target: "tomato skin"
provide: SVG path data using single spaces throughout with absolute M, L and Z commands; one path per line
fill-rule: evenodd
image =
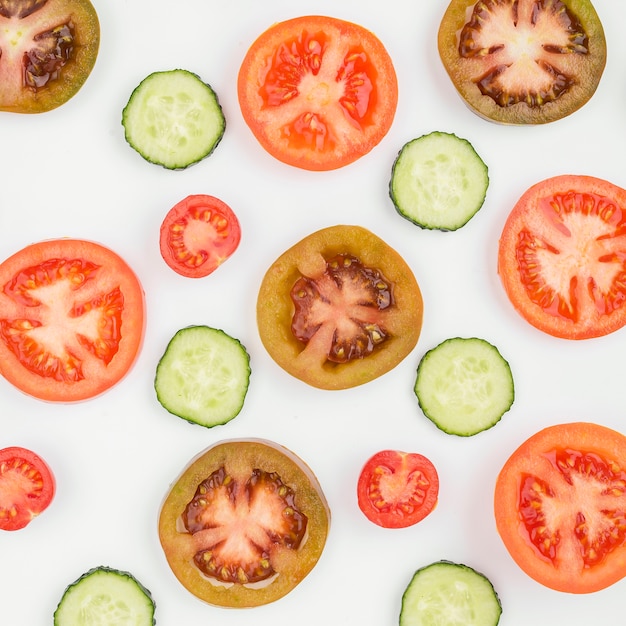
M 0 111 L 31 114 L 49 111 L 65 103 L 79 91 L 92 71 L 98 55 L 100 39 L 100 27 L 97 13 L 89 0 L 48 0 L 33 10 L 27 10 L 25 16 L 19 17 L 21 9 L 30 9 L 34 3 L 22 1 L 7 3 L 7 15 L 0 15 L 0 48 L 3 52 L 0 62 Z M 53 33 L 59 28 L 59 40 L 48 52 L 48 61 L 56 66 L 55 70 L 47 69 L 49 73 L 45 72 L 41 61 L 34 61 L 36 76 L 32 85 L 26 85 L 23 78 L 24 70 L 23 65 L 28 57 L 36 59 L 35 51 L 41 51 L 44 46 L 40 37 L 44 33 Z M 69 48 L 65 47 L 68 38 L 72 41 Z
M 12 531 L 19 530 L 25 527 L 51 504 L 55 494 L 56 486 L 54 475 L 45 461 L 31 450 L 15 446 L 6 448 L 0 450 L 0 530 Z
M 192 459 L 168 490 L 160 511 L 158 524 L 159 538 L 169 565 L 180 583 L 192 594 L 211 605 L 236 608 L 261 606 L 276 601 L 291 591 L 309 574 L 322 555 L 330 525 L 330 510 L 320 484 L 310 468 L 295 454 L 281 445 L 262 439 L 231 439 L 215 443 Z M 265 541 L 267 550 L 265 565 L 275 572 L 258 586 L 230 581 L 227 585 L 211 580 L 194 564 L 194 555 L 206 548 L 212 550 L 213 533 L 222 538 L 225 550 L 216 545 L 215 552 L 224 559 L 224 566 L 229 568 L 236 557 L 260 550 L 259 541 Z M 294 508 L 294 515 L 303 516 L 306 521 L 306 540 L 294 547 L 277 529 L 281 516 L 274 513 L 274 507 L 283 489 L 293 495 L 288 504 Z M 181 526 L 181 520 L 198 501 L 198 494 L 205 492 L 207 501 L 214 491 L 217 495 L 197 518 L 205 521 L 207 527 L 188 530 Z M 281 485 L 282 489 L 265 490 L 258 480 Z M 219 496 L 227 484 L 229 489 L 227 498 Z M 270 532 L 267 523 L 274 523 Z M 249 540 L 249 532 L 256 538 Z
M 498 255 L 498 271 L 504 288 L 515 309 L 533 326 L 555 337 L 578 340 L 603 336 L 622 328 L 626 322 L 626 293 L 622 278 L 626 265 L 622 257 L 626 249 L 614 235 L 621 232 L 626 224 L 626 190 L 602 179 L 579 175 L 564 175 L 550 178 L 533 185 L 519 199 L 506 221 L 500 239 Z
M 228 205 L 218 198 L 204 194 L 197 194 L 186 197 L 169 210 L 161 225 L 160 234 L 160 251 L 164 260 L 170 268 L 182 276 L 190 278 L 202 278 L 212 273 L 237 250 L 241 237 L 241 228 L 236 215 Z
M 571 114 L 588 102 L 597 89 L 606 64 L 607 46 L 602 24 L 590 0 L 560 0 L 537 10 L 537 2 L 519 2 L 514 13 L 512 1 L 490 0 L 481 4 L 474 0 L 451 0 L 442 18 L 438 33 L 438 49 L 442 63 L 458 93 L 471 110 L 484 119 L 498 123 L 518 125 L 550 123 Z M 530 42 L 524 52 L 535 56 L 530 63 L 525 53 L 517 57 L 517 49 L 524 36 Z M 461 42 L 466 28 L 470 28 L 468 36 L 470 50 L 464 52 Z M 494 93 L 484 93 L 480 86 L 486 81 Z M 481 24 L 485 25 L 485 40 L 479 34 Z M 506 100 L 510 97 L 512 102 L 505 106 L 497 100 Z M 515 93 L 522 83 L 528 91 Z M 471 25 L 474 9 L 481 8 Z M 513 38 L 520 35 L 516 41 L 506 39 L 509 32 Z M 586 37 L 579 42 L 581 31 Z M 534 103 L 527 104 L 527 96 Z
M 25 247 L 0 263 L 0 374 L 21 391 L 35 398 L 52 402 L 74 402 L 89 399 L 101 394 L 123 379 L 132 367 L 142 347 L 145 327 L 145 298 L 139 279 L 123 259 L 113 251 L 95 242 L 68 238 L 42 241 Z
M 336 169 L 352 163 L 373 149 L 387 133 L 394 119 L 398 97 L 397 77 L 391 58 L 378 38 L 362 26 L 332 17 L 310 15 L 291 19 L 272 25 L 253 42 L 243 60 L 238 77 L 238 98 L 244 119 L 256 138 L 266 151 L 280 161 L 306 170 L 321 171 Z
M 359 507 L 368 520 L 381 527 L 393 529 L 404 528 L 414 525 L 422 520 L 432 512 L 437 505 L 439 489 L 439 478 L 435 467 L 429 459 L 419 453 L 410 453 L 394 450 L 383 450 L 373 455 L 365 464 L 360 473 L 357 485 L 357 498 Z
M 592 593 L 608 587 L 626 576 L 626 470 L 626 438 L 622 433 L 595 423 L 575 422 L 554 425 L 543 429 L 526 440 L 511 454 L 497 477 L 494 496 L 494 508 L 497 530 L 512 558 L 524 572 L 539 583 L 554 590 L 576 594 Z
M 391 370 L 413 350 L 420 335 L 423 315 L 423 301 L 419 286 L 412 271 L 402 257 L 384 241 L 362 226 L 338 225 L 319 230 L 306 237 L 282 254 L 268 269 L 261 284 L 257 300 L 257 324 L 261 340 L 270 355 L 280 367 L 293 376 L 314 387 L 330 390 L 339 390 L 367 383 Z M 326 263 L 341 253 L 359 258 L 364 267 L 379 269 L 392 288 L 394 301 L 392 305 L 378 313 L 380 326 L 385 326 L 388 338 L 370 354 L 343 363 L 331 361 L 325 348 L 325 337 L 342 323 L 341 303 L 330 311 L 321 331 L 306 344 L 299 340 L 292 331 L 294 308 L 291 293 L 294 284 L 304 276 L 318 282 L 327 277 Z

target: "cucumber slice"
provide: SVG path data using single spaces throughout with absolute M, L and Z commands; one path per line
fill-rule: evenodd
M 393 164 L 390 185 L 390 196 L 398 213 L 421 228 L 434 230 L 453 231 L 465 225 L 478 211 L 484 203 L 489 183 L 488 168 L 469 142 L 450 133 L 433 132 L 411 141 L 404 145 Z
M 496 626 L 499 622 L 502 611 L 501 602 L 491 582 L 482 574 L 468 566 L 447 561 L 439 561 L 417 570 L 403 595 L 399 622 L 401 626 Z
M 191 326 L 179 330 L 171 340 L 158 364 L 154 383 L 158 400 L 169 412 L 188 421 L 208 428 L 226 423 L 236 417 L 242 409 L 249 384 L 250 371 L 250 358 L 245 348 L 240 342 L 223 331 L 205 326 Z
M 156 623 L 155 616 L 155 604 L 150 593 L 131 573 L 101 566 L 91 569 L 67 587 L 54 613 L 54 626 L 93 626 L 97 625 L 136 626 L 152 626 Z
M 215 92 L 195 74 L 186 70 L 177 69 L 152 73 L 135 88 L 122 114 L 122 124 L 125 130 L 125 139 L 144 159 L 169 169 L 183 169 L 209 156 L 217 146 L 224 135 L 226 124 L 222 109 Z
M 514 400 L 514 383 L 510 366 L 495 346 L 481 338 L 463 338 L 457 337 L 446 340 L 425 354 L 418 365 L 414 390 L 422 411 L 439 428 L 447 433 L 462 436 L 471 436 L 494 426 L 511 407 Z

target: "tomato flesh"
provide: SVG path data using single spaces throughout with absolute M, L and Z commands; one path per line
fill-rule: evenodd
M 251 583 L 268 579 L 276 573 L 272 563 L 272 551 L 277 546 L 297 551 L 303 540 L 309 520 L 298 510 L 293 490 L 282 482 L 278 474 L 254 469 L 244 484 L 235 480 L 221 466 L 199 485 L 193 500 L 188 504 L 183 515 L 184 528 L 193 535 L 204 531 L 201 545 L 194 556 L 195 565 L 207 576 L 228 583 Z
M 430 460 L 421 454 L 404 452 L 393 450 L 384 450 L 373 455 L 365 464 L 360 473 L 357 486 L 358 506 L 370 521 L 384 528 L 405 528 L 413 525 L 422 520 L 434 510 L 438 501 L 439 485 L 438 473 Z
M 188 196 L 170 209 L 162 223 L 160 231 L 160 252 L 168 266 L 180 275 L 191 278 L 199 278 L 207 276 L 213 272 L 235 252 L 240 242 L 241 234 L 240 224 L 235 214 L 229 206 L 218 198 L 203 194 Z
M 257 323 L 262 342 L 272 357 L 285 371 L 313 386 L 324 389 L 344 389 L 369 382 L 391 370 L 407 356 L 416 344 L 421 330 L 423 304 L 419 286 L 411 270 L 398 253 L 371 232 L 361 227 L 340 225 L 320 230 L 303 239 L 280 256 L 267 271 L 261 285 L 257 301 Z
M 238 80 L 239 100 L 244 119 L 261 145 L 276 158 L 291 165 L 312 170 L 327 170 L 342 167 L 356 160 L 371 150 L 387 133 L 393 120 L 397 103 L 397 81 L 394 67 L 386 50 L 375 35 L 359 25 L 326 16 L 304 16 L 273 25 L 252 44 L 242 63 Z
M 0 5 L 0 90 L 0 111 L 23 113 L 39 113 L 58 107 L 75 95 L 85 82 L 95 64 L 99 47 L 100 31 L 98 17 L 92 4 L 87 0 L 14 0 Z
M 53 473 L 43 459 L 28 449 L 17 447 L 11 447 L 0 450 L 0 529 L 10 531 L 18 530 L 25 527 L 49 506 L 55 496 L 55 481 Z
M 325 324 L 331 323 L 335 327 L 328 351 L 328 360 L 337 363 L 343 363 L 362 358 L 372 353 L 375 347 L 387 339 L 382 312 L 394 304 L 391 286 L 378 270 L 365 267 L 353 256 L 339 255 L 327 261 L 327 270 L 316 280 L 304 276 L 298 279 L 291 290 L 291 295 L 295 308 L 292 326 L 292 333 L 306 345 Z
M 527 574 L 545 586 L 561 591 L 573 593 L 590 593 L 609 586 L 626 576 L 623 564 L 626 558 L 626 437 L 620 433 L 600 425 L 585 423 L 573 423 L 548 427 L 528 439 L 507 460 L 497 479 L 494 498 L 497 529 L 512 557 Z
M 439 33 L 439 52 L 444 65 L 460 94 L 475 112 L 492 121 L 515 124 L 533 124 L 550 122 L 570 114 L 585 104 L 597 89 L 606 61 L 606 42 L 601 22 L 589 0 L 552 0 L 539 2 L 527 0 L 452 0 L 441 22 Z
M 551 178 L 534 185 L 517 202 L 506 222 L 500 240 L 498 263 L 501 280 L 512 303 L 525 319 L 541 330 L 560 338 L 585 339 L 605 335 L 621 328 L 626 322 L 626 287 L 623 280 L 626 270 L 626 247 L 619 236 L 626 227 L 626 190 L 605 181 L 591 177 L 570 175 Z
M 330 520 L 330 512 L 320 485 L 310 469 L 293 453 L 272 442 L 261 440 L 228 440 L 214 445 L 196 457 L 185 469 L 168 492 L 159 517 L 159 535 L 167 560 L 177 578 L 189 591 L 204 601 L 217 606 L 242 607 L 263 605 L 283 597 L 304 579 L 319 560 L 325 544 Z
M 51 240 L 28 246 L 0 264 L 0 373 L 20 390 L 42 400 L 68 402 L 87 399 L 100 394 L 123 378 L 136 359 L 143 339 L 145 310 L 143 290 L 134 273 L 117 254 L 98 244 L 78 240 Z

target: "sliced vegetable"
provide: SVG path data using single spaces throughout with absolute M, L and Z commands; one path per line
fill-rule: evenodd
M 404 528 L 416 524 L 432 512 L 438 502 L 439 480 L 436 469 L 429 459 L 420 454 L 403 452 L 395 450 L 383 450 L 373 455 L 365 464 L 360 473 L 357 486 L 358 505 L 365 516 L 372 522 L 384 528 Z
M 100 39 L 100 25 L 95 8 L 89 0 L 5 0 L 0 7 L 0 111 L 31 114 L 45 112 L 56 108 L 68 101 L 81 89 L 92 71 L 98 55 Z
M 80 576 L 77 580 L 67 587 L 54 613 L 54 626 L 91 626 L 96 624 L 122 626 L 155 626 L 155 604 L 151 594 L 131 573 L 107 567 L 101 566 L 92 569 Z
M 514 400 L 514 382 L 510 366 L 495 346 L 483 339 L 455 337 L 444 341 L 423 356 L 418 366 L 414 390 L 422 411 L 439 429 L 449 434 L 461 436 L 472 436 L 494 426 L 511 407 Z
M 157 397 L 162 406 L 170 412 L 192 423 L 207 427 L 222 425 L 235 418 L 242 409 L 248 389 L 250 376 L 250 357 L 242 343 L 221 330 L 204 326 L 191 326 L 179 330 L 170 341 L 158 364 L 154 383 Z
M 487 577 L 468 566 L 443 560 L 433 563 L 417 570 L 403 595 L 399 626 L 495 626 L 499 623 L 502 610 L 501 602 L 492 584 Z
M 223 137 L 226 125 L 226 121 L 215 91 L 197 75 L 187 70 L 176 69 L 151 73 L 134 89 L 127 104 L 123 110 L 122 119 L 126 142 L 147 161 L 172 170 L 186 168 L 204 159 L 213 152 Z
M 438 50 L 444 66 L 461 97 L 475 113 L 492 121 L 508 124 L 539 124 L 555 121 L 572 113 L 584 105 L 596 91 L 606 63 L 606 40 L 601 22 L 590 0 L 556 0 L 540 2 L 527 0 L 452 0 L 443 16 L 438 32 Z
M 598 424 L 575 422 L 550 426 L 534 434 L 513 451 L 497 477 L 494 500 L 496 526 L 504 544 L 513 559 L 525 573 L 542 585 L 563 592 L 579 594 L 592 593 L 610 586 L 626 577 L 626 435 Z
M 433 132 L 411 141 L 404 145 L 393 165 L 390 186 L 390 196 L 399 214 L 422 228 L 452 231 L 464 226 L 478 211 L 484 203 L 489 183 L 488 168 L 469 142 L 450 133 Z
M 56 486 L 54 475 L 45 461 L 39 456 L 30 450 L 22 447 L 9 447 L 0 450 L 0 530 L 13 531 L 21 529 L 28 525 L 32 520 L 48 508 L 54 498 Z
M 143 342 L 145 323 L 145 307 L 144 294 L 138 278 L 125 261 L 110 249 L 90 241 L 71 239 L 57 239 L 31 244 L 0 263 L 0 374 L 21 391 L 45 401 L 70 402 L 93 398 L 117 384 L 129 371 L 135 362 Z
M 607 181 L 583 175 L 564 175 L 550 178 L 535 184 L 522 195 L 507 218 L 500 239 L 498 258 L 498 269 L 503 286 L 514 308 L 531 324 L 540 330 L 556 337 L 578 340 L 607 335 L 626 325 L 626 243 L 621 236 L 626 226 L 626 190 Z
M 397 78 L 391 58 L 380 40 L 370 31 L 359 25 L 331 17 L 315 15 L 298 17 L 272 25 L 253 42 L 243 60 L 238 77 L 238 97 L 244 119 L 263 148 L 278 160 L 308 170 L 331 170 L 350 164 L 372 150 L 388 132 L 394 119 L 398 96 Z
M 241 233 L 240 225 L 236 215 L 228 205 L 221 200 L 210 195 L 198 194 L 188 196 L 169 210 L 161 226 L 160 233 L 160 252 L 167 265 L 180 275 L 191 278 L 199 278 L 207 276 L 213 272 L 234 253 L 240 243 Z
M 292 452 L 272 441 L 255 440 L 230 440 L 217 443 L 194 458 L 172 485 L 163 504 L 159 519 L 159 536 L 168 563 L 181 584 L 197 597 L 213 605 L 228 607 L 250 607 L 268 604 L 286 595 L 308 575 L 320 558 L 326 542 L 330 521 L 330 511 L 320 485 L 310 468 Z
M 257 298 L 257 322 L 261 339 L 272 358 L 287 372 L 312 386 L 324 389 L 343 389 L 367 383 L 391 370 L 409 354 L 416 344 L 421 331 L 423 304 L 420 289 L 411 269 L 398 253 L 373 233 L 359 226 L 340 225 L 323 229 L 306 237 L 281 255 L 266 272 Z

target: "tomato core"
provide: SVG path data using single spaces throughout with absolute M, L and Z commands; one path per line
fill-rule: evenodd
M 617 464 L 595 453 L 568 449 L 556 449 L 543 456 L 560 475 L 571 495 L 566 504 L 558 504 L 566 509 L 563 513 L 572 521 L 574 548 L 579 555 L 584 568 L 592 567 L 599 563 L 618 546 L 623 545 L 626 538 L 626 502 L 621 505 L 626 494 L 626 471 L 620 469 Z M 531 474 L 525 474 L 520 481 L 520 516 L 529 542 L 541 556 L 555 563 L 560 557 L 559 551 L 568 549 L 559 530 L 553 526 L 548 518 L 552 502 L 556 495 L 555 490 L 546 482 Z M 606 509 L 595 512 L 588 511 L 588 499 L 599 494 L 606 502 Z M 618 504 L 614 508 L 611 504 L 611 500 Z
M 331 336 L 327 356 L 329 361 L 343 363 L 370 355 L 388 336 L 380 312 L 394 305 L 392 287 L 379 270 L 365 267 L 353 256 L 339 255 L 326 262 L 326 271 L 318 278 L 301 277 L 295 283 L 291 291 L 291 296 L 295 307 L 291 332 L 306 345 L 319 332 Z M 333 325 L 334 332 L 324 333 L 324 325 Z
M 332 122 L 332 115 L 323 113 L 325 108 L 336 102 L 345 120 L 357 129 L 362 130 L 374 122 L 372 111 L 376 105 L 376 90 L 371 76 L 375 76 L 375 67 L 366 50 L 357 44 L 345 51 L 341 64 L 333 74 L 323 72 L 324 55 L 330 52 L 331 40 L 322 32 L 313 33 L 303 30 L 298 37 L 289 40 L 280 45 L 269 60 L 270 68 L 259 90 L 267 107 L 282 107 L 295 98 L 303 98 L 310 108 L 285 127 L 285 135 L 293 148 L 303 148 L 308 147 L 321 152 L 334 149 L 341 140 L 336 134 Z
M 266 580 L 276 573 L 272 563 L 272 552 L 278 546 L 294 550 L 298 549 L 304 537 L 307 526 L 307 518 L 298 510 L 293 490 L 284 484 L 277 473 L 254 469 L 245 483 L 238 481 L 221 466 L 199 485 L 193 499 L 187 506 L 183 515 L 183 523 L 188 532 L 198 537 L 204 536 L 204 540 L 198 539 L 198 550 L 194 556 L 194 562 L 205 575 L 226 583 L 250 583 Z

